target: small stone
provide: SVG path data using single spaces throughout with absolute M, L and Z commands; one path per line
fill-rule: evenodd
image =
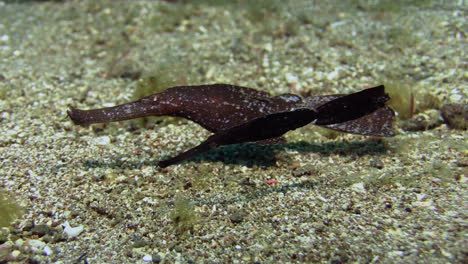
M 13 245 L 10 243 L 3 243 L 5 244 L 0 244 L 0 263 L 4 263 L 5 259 L 9 257 L 6 256 L 11 253 L 13 250 Z
M 351 184 L 351 189 L 357 192 L 359 192 L 365 194 L 366 192 L 366 190 L 363 183 L 361 181 L 360 183 L 356 183 L 352 185 Z
M 379 159 L 377 158 L 375 158 L 370 161 L 370 166 L 374 168 L 381 169 L 384 167 L 384 163 Z
M 33 235 L 38 235 L 36 236 L 42 237 L 47 234 L 51 234 L 53 230 L 47 225 L 42 224 L 40 225 L 36 225 L 31 231 Z
M 0 41 L 3 42 L 8 42 L 9 40 L 10 39 L 8 35 L 4 34 L 5 35 L 0 36 Z
M 174 251 L 179 253 L 183 251 L 182 247 L 178 245 L 174 245 L 176 246 L 173 248 Z
M 342 78 L 344 74 L 343 69 L 343 67 L 339 66 L 335 68 L 333 72 L 328 73 L 327 77 L 329 81 L 330 80 L 336 80 Z
M 286 81 L 289 83 L 293 83 L 298 82 L 298 77 L 291 73 L 286 73 L 285 78 L 286 76 Z
M 141 239 L 136 239 L 133 244 L 133 248 L 139 248 L 144 247 L 148 244 L 147 243 L 145 240 Z
M 16 240 L 14 244 L 15 244 L 16 247 L 20 247 L 24 245 L 24 243 L 25 243 L 23 239 L 20 238 Z
M 444 121 L 450 128 L 457 129 L 466 130 L 468 127 L 468 104 L 445 104 L 441 109 L 441 114 Z
M 63 242 L 67 240 L 67 238 L 65 234 L 61 232 L 57 232 L 52 236 L 47 235 L 43 237 L 44 241 L 51 243 L 54 243 Z
M 31 231 L 34 226 L 34 221 L 30 219 L 25 221 L 22 224 L 22 231 Z
M 0 244 L 2 244 L 6 242 L 7 240 L 8 242 L 9 230 L 6 228 L 2 228 L 0 231 Z
M 269 42 L 265 45 L 264 46 L 264 50 L 268 52 L 272 52 L 273 48 L 272 44 Z
M 31 248 L 32 252 L 37 253 L 42 253 L 44 248 L 46 245 L 47 244 L 39 240 L 29 240 L 25 243 Z
M 153 260 L 151 255 L 147 254 L 143 257 L 143 261 L 146 262 L 152 262 Z
M 44 254 L 47 256 L 49 256 L 53 253 L 52 249 L 48 246 L 45 246 L 43 250 L 44 250 Z
M 93 140 L 97 145 L 102 145 L 102 146 L 110 144 L 111 140 L 110 137 L 106 136 L 103 136 L 99 137 Z
M 152 257 L 153 264 L 154 263 L 160 263 L 162 261 L 162 257 L 158 254 L 154 254 Z
M 11 254 L 11 255 L 13 259 L 17 259 L 21 253 L 19 250 L 14 250 Z
M 442 124 L 443 123 L 442 118 L 438 110 L 428 110 L 410 119 L 402 121 L 402 122 L 401 126 L 403 130 L 408 131 L 423 131 L 432 129 Z
M 310 164 L 303 166 L 296 169 L 292 172 L 293 176 L 296 177 L 307 176 L 311 176 L 317 174 L 318 172 L 317 168 L 313 165 Z
M 229 216 L 231 222 L 237 224 L 237 223 L 241 223 L 242 222 L 244 218 L 244 214 L 241 212 L 236 212 Z

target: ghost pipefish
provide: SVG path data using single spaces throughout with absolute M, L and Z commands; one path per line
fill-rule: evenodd
M 195 86 L 182 86 L 170 88 L 160 93 L 151 95 L 129 103 L 100 109 L 82 110 L 71 107 L 67 114 L 76 125 L 86 126 L 92 124 L 126 120 L 135 118 L 151 116 L 170 116 L 181 117 L 194 121 L 214 134 L 197 146 L 172 158 L 158 162 L 159 167 L 166 167 L 177 163 L 220 146 L 250 142 L 262 144 L 270 144 L 280 141 L 284 133 L 306 125 L 310 123 L 343 132 L 374 136 L 394 136 L 393 127 L 394 111 L 384 104 L 391 98 L 385 93 L 383 85 L 367 89 L 347 95 L 310 96 L 305 98 L 292 94 L 284 94 L 277 96 L 272 96 L 268 93 L 249 88 L 225 84 L 214 84 Z

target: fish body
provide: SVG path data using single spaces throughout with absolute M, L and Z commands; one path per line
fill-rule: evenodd
M 275 142 L 285 133 L 311 123 L 328 128 L 350 133 L 377 136 L 394 136 L 392 127 L 394 116 L 393 110 L 384 103 L 390 99 L 385 93 L 383 85 L 363 90 L 359 92 L 347 95 L 312 96 L 304 99 L 298 95 L 288 94 L 272 96 L 268 93 L 249 88 L 225 84 L 213 84 L 197 86 L 182 86 L 170 88 L 160 93 L 148 96 L 132 102 L 112 107 L 89 110 L 83 110 L 72 108 L 67 113 L 75 124 L 85 126 L 90 124 L 117 121 L 149 116 L 174 116 L 186 118 L 197 123 L 214 134 L 197 146 L 172 158 L 158 163 L 162 167 L 166 167 L 211 149 L 224 145 L 252 142 L 264 143 Z

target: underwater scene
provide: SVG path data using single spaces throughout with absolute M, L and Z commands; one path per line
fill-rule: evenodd
M 466 263 L 468 256 L 468 118 L 467 1 L 405 0 L 229 0 L 4 0 L 0 2 L 0 263 L 401 263 Z

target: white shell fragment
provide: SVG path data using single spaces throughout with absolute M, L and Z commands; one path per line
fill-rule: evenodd
M 68 221 L 66 221 L 63 225 L 64 229 L 64 233 L 66 233 L 69 238 L 75 237 L 79 235 L 84 229 L 83 225 L 80 225 L 76 227 L 71 227 Z
M 152 262 L 152 256 L 148 254 L 147 254 L 143 257 L 143 261 L 146 262 Z
M 49 256 L 53 253 L 52 249 L 48 246 L 45 246 L 43 250 L 44 250 L 44 254 L 47 256 Z
M 351 189 L 357 192 L 359 192 L 365 194 L 366 192 L 366 190 L 363 183 L 361 181 L 360 183 L 356 183 L 352 185 L 351 184 Z
M 98 145 L 101 145 L 102 146 L 110 144 L 111 140 L 110 137 L 106 136 L 100 136 L 102 137 L 97 137 L 99 138 L 94 139 L 94 143 Z

